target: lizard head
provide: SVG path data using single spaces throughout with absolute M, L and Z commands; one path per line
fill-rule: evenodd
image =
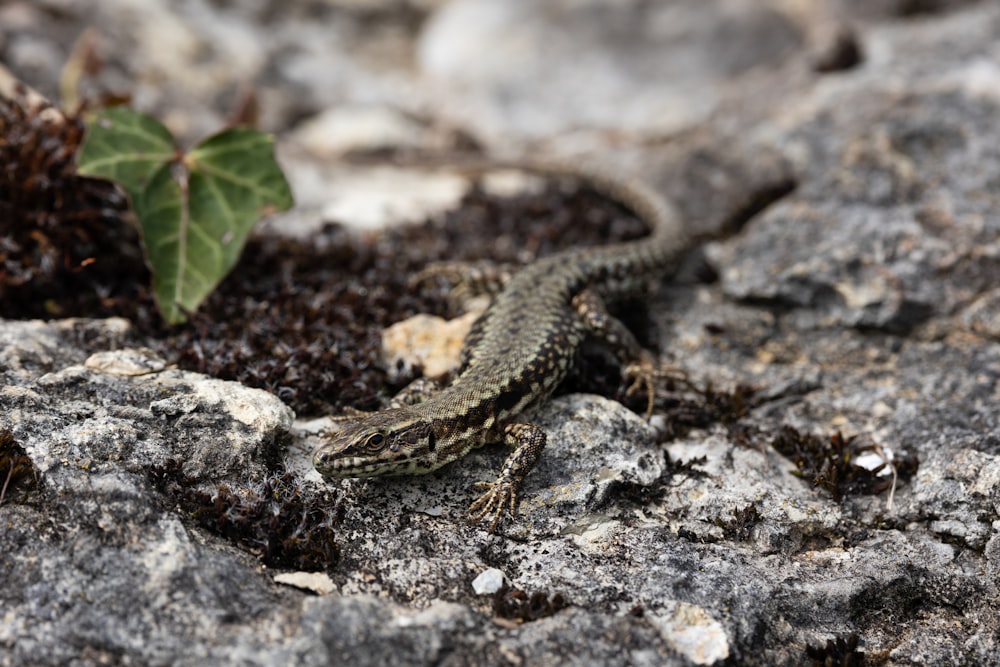
M 367 477 L 430 471 L 440 465 L 435 454 L 436 438 L 429 421 L 419 417 L 405 407 L 379 412 L 363 418 L 330 435 L 328 441 L 319 446 L 313 454 L 313 463 L 318 472 L 327 478 Z

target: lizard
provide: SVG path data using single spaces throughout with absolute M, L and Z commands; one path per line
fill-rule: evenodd
M 641 292 L 650 281 L 671 274 L 692 243 L 669 202 L 646 184 L 576 167 L 514 165 L 527 171 L 577 178 L 599 194 L 618 201 L 652 228 L 650 235 L 634 241 L 565 251 L 534 261 L 505 278 L 491 304 L 473 324 L 462 346 L 462 365 L 451 384 L 420 402 L 392 401 L 386 410 L 368 413 L 330 435 L 313 451 L 313 466 L 326 479 L 425 474 L 456 461 L 483 444 L 501 441 L 513 448 L 495 481 L 476 484 L 483 492 L 472 504 L 467 513 L 469 524 L 491 518 L 487 531 L 494 533 L 505 515 L 516 518 L 522 484 L 544 450 L 547 434 L 539 427 L 520 417 L 530 407 L 544 403 L 568 373 L 581 345 L 590 337 L 610 345 L 635 381 L 646 383 L 652 408 L 652 355 L 640 346 L 631 332 L 607 311 L 606 303 Z

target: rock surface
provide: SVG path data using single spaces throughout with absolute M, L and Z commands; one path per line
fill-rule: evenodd
M 268 393 L 170 368 L 147 352 L 124 321 L 0 322 L 0 424 L 30 461 L 32 470 L 7 488 L 0 509 L 0 665 L 542 664 L 747 665 L 851 664 L 992 665 L 1000 663 L 1000 295 L 1000 10 L 995 3 L 919 3 L 930 15 L 900 18 L 905 3 L 722 2 L 716 15 L 702 3 L 539 3 L 493 0 L 252 3 L 84 2 L 41 1 L 0 7 L 0 58 L 27 80 L 53 95 L 57 68 L 86 22 L 97 24 L 109 64 L 99 85 L 135 87 L 138 105 L 160 110 L 175 129 L 195 135 L 216 127 L 239 83 L 257 79 L 267 127 L 278 132 L 304 211 L 328 207 L 325 160 L 351 142 L 339 137 L 310 151 L 291 125 L 334 108 L 396 121 L 364 125 L 370 145 L 451 146 L 473 138 L 491 149 L 585 150 L 637 168 L 674 198 L 693 229 L 743 228 L 705 253 L 719 281 L 669 286 L 654 304 L 662 350 L 700 387 L 756 386 L 744 416 L 667 434 L 610 400 L 583 395 L 564 396 L 537 412 L 551 442 L 525 489 L 520 520 L 494 536 L 461 521 L 476 482 L 493 478 L 506 453 L 492 446 L 423 479 L 322 482 L 307 462 L 320 422 L 294 422 L 290 410 Z M 891 456 L 900 473 L 894 491 L 833 493 L 800 477 L 786 445 L 837 442 L 837 434 Z M 830 31 L 852 23 L 861 65 L 820 74 L 814 66 Z M 244 540 L 248 524 L 286 530 L 279 546 Z M 478 596 L 472 582 L 490 570 L 509 586 Z M 295 533 L 315 511 L 329 517 L 308 535 Z M 515 55 L 491 62 L 482 56 L 501 46 Z

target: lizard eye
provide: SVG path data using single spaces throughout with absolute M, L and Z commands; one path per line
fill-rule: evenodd
M 378 451 L 385 447 L 385 438 L 383 434 L 379 433 L 373 433 L 365 440 L 364 447 L 372 451 Z

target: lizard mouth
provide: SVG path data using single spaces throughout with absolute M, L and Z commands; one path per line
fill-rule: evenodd
M 388 476 L 422 474 L 437 469 L 440 465 L 430 465 L 422 464 L 420 460 L 414 456 L 401 454 L 392 460 L 375 460 L 358 456 L 343 456 L 339 458 L 329 458 L 329 454 L 317 453 L 314 457 L 314 466 L 321 476 L 332 479 L 355 478 L 367 478 L 379 476 Z
M 314 454 L 313 461 L 314 467 L 325 478 L 363 478 L 379 476 L 406 475 L 423 469 L 413 456 L 399 452 L 395 458 L 391 459 L 344 455 L 339 456 L 331 452 L 319 451 Z
M 383 462 L 374 461 L 360 457 L 348 457 L 330 460 L 318 455 L 315 459 L 314 467 L 325 477 L 345 478 L 352 477 L 369 477 L 390 472 Z

